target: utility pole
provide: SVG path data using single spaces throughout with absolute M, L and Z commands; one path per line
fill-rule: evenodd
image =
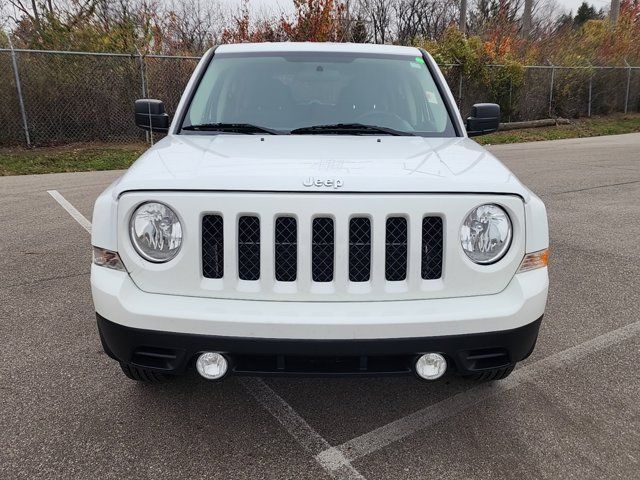
M 522 34 L 523 38 L 528 39 L 531 32 L 532 22 L 532 16 L 533 0 L 525 0 L 524 5 L 524 10 L 522 18 Z
M 611 0 L 610 15 L 610 20 L 612 24 L 616 24 L 618 19 L 620 8 L 620 0 Z
M 459 28 L 462 33 L 466 33 L 467 10 L 467 0 L 461 0 L 460 9 Z

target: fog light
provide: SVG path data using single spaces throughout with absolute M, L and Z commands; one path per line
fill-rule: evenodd
M 435 380 L 441 377 L 445 372 L 447 368 L 447 363 L 445 358 L 441 354 L 435 353 L 429 353 L 423 355 L 416 361 L 415 368 L 417 375 L 426 380 Z
M 228 363 L 225 357 L 219 353 L 211 352 L 205 352 L 199 356 L 196 362 L 196 369 L 201 376 L 209 380 L 216 380 L 221 378 L 226 374 L 228 367 Z

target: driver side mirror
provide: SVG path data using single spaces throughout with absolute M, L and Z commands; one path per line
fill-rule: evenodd
M 482 135 L 494 132 L 498 130 L 500 122 L 500 106 L 493 103 L 481 103 L 473 105 L 471 114 L 467 119 L 467 133 L 469 137 Z
M 135 101 L 135 122 L 138 127 L 144 130 L 158 132 L 168 132 L 169 124 L 169 117 L 165 110 L 163 102 L 155 99 L 140 99 Z

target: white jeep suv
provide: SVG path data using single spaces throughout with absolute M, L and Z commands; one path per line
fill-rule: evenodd
M 194 71 L 171 123 L 160 100 L 138 100 L 135 107 L 136 123 L 146 130 L 167 133 L 97 199 L 93 215 L 91 284 L 100 335 L 106 353 L 119 362 L 128 378 L 156 382 L 193 370 L 214 381 L 228 374 L 330 375 L 413 374 L 432 381 L 449 372 L 482 379 L 502 379 L 533 350 L 547 299 L 548 226 L 544 204 L 493 156 L 467 137 L 497 130 L 500 114 L 497 104 L 475 104 L 465 126 L 441 72 L 429 54 L 417 48 L 362 44 L 267 43 L 218 46 L 206 53 Z

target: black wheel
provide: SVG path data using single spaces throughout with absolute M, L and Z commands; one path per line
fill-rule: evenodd
M 471 375 L 471 379 L 482 382 L 489 381 L 501 380 L 509 376 L 515 368 L 515 364 L 504 367 L 487 370 L 482 372 Z
M 129 379 L 134 380 L 140 382 L 156 384 L 162 383 L 166 382 L 169 378 L 167 375 L 151 370 L 130 365 L 124 363 L 120 363 L 121 368 L 123 372 Z

